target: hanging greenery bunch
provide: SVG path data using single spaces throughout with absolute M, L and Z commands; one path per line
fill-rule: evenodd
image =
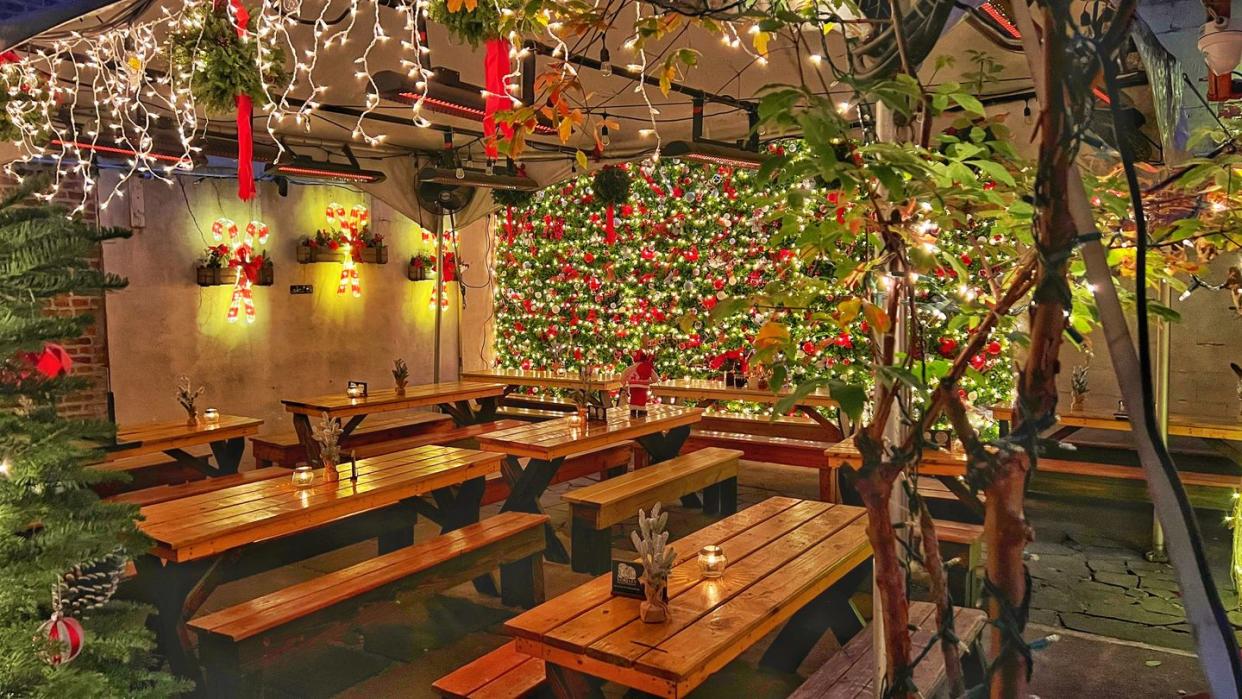
M 619 205 L 628 201 L 631 187 L 631 180 L 629 172 L 625 168 L 618 166 L 607 166 L 595 172 L 592 188 L 596 198 L 603 204 Z
M 433 0 L 429 5 L 428 10 L 430 19 L 446 28 L 453 37 L 476 48 L 487 40 L 500 38 L 502 34 L 502 17 L 497 3 L 490 0 Z M 506 8 L 510 5 L 514 5 L 513 9 L 517 9 L 517 3 L 501 1 L 499 5 Z
M 236 109 L 236 96 L 243 94 L 248 95 L 258 104 L 268 103 L 265 85 L 284 84 L 287 80 L 283 68 L 285 58 L 283 50 L 276 46 L 265 46 L 261 57 L 257 43 L 250 34 L 239 37 L 225 3 L 216 8 L 211 0 L 205 0 L 196 4 L 189 12 L 190 28 L 171 34 L 168 39 L 170 60 L 173 74 L 189 84 L 195 103 L 209 114 L 219 115 L 230 114 Z

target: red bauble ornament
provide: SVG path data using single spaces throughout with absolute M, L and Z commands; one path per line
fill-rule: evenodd
M 986 350 L 988 354 L 995 356 L 1000 354 L 1002 349 L 1000 343 L 996 341 L 992 341 L 987 345 Z
M 942 356 L 951 357 L 955 352 L 958 346 L 957 341 L 951 338 L 943 337 L 939 341 L 937 350 Z
M 986 359 L 983 354 L 978 354 L 971 357 L 970 362 L 971 366 L 975 369 L 981 371 L 986 364 Z
M 72 358 L 62 346 L 50 343 L 45 345 L 42 352 L 25 354 L 26 361 L 40 374 L 47 378 L 56 378 L 68 374 L 72 366 Z
M 51 652 L 45 659 L 53 666 L 58 666 L 71 662 L 79 655 L 83 647 L 85 633 L 81 624 L 75 619 L 62 616 L 58 613 L 40 627 L 41 637 L 58 643 L 60 650 Z

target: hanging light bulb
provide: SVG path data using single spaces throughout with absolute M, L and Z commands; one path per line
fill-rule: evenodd
M 610 54 L 606 46 L 601 48 L 600 57 L 600 72 L 603 77 L 610 77 L 613 73 L 613 68 L 610 62 Z
M 600 140 L 602 144 L 606 146 L 610 144 L 610 132 L 606 122 L 607 122 L 608 116 L 605 111 L 602 115 L 603 122 L 600 132 Z
M 460 180 L 465 179 L 466 173 L 464 167 L 459 163 L 456 168 L 455 173 L 455 177 Z
M 1029 100 L 1024 101 L 1023 115 L 1025 123 L 1029 124 L 1032 123 L 1032 112 Z
M 490 158 L 486 161 L 485 168 L 485 173 L 490 176 L 494 175 L 495 169 L 495 160 Z

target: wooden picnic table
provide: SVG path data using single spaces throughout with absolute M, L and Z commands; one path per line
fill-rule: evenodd
M 151 551 L 137 560 L 139 594 L 156 607 L 156 636 L 174 671 L 193 680 L 200 675 L 185 625 L 217 585 L 295 562 L 378 535 L 380 554 L 413 544 L 413 526 L 420 513 L 449 531 L 478 521 L 485 476 L 500 470 L 500 454 L 439 446 L 425 446 L 357 462 L 357 480 L 350 480 L 351 464 L 338 465 L 339 481 L 326 481 L 318 471 L 313 487 L 296 489 L 289 477 L 249 482 L 142 507 L 139 528 L 155 542 Z
M 786 625 L 762 659 L 765 666 L 792 672 L 828 629 L 843 644 L 863 627 L 848 599 L 870 569 L 871 550 L 866 533 L 867 519 L 863 508 L 775 496 L 672 543 L 677 561 L 669 580 L 670 620 L 649 625 L 638 620 L 640 600 L 611 595 L 611 575 L 601 576 L 505 623 L 520 652 L 544 660 L 552 691 L 561 699 L 595 696 L 601 683 L 608 680 L 658 697 L 682 698 L 776 628 Z M 724 576 L 716 580 L 701 579 L 696 553 L 705 545 L 720 545 L 729 560 Z
M 510 494 L 501 510 L 541 513 L 539 500 L 568 456 L 634 440 L 643 446 L 653 464 L 676 457 L 689 435 L 690 425 L 701 420 L 703 409 L 657 405 L 643 416 L 614 415 L 604 422 L 579 422 L 576 415 L 488 433 L 478 437 L 480 449 L 506 454 L 502 472 L 510 488 Z M 556 562 L 568 562 L 570 557 L 552 529 L 547 527 L 548 548 L 544 555 Z M 530 460 L 523 469 L 518 460 L 528 456 Z
M 262 419 L 222 414 L 216 422 L 208 423 L 201 419 L 193 425 L 184 420 L 163 421 L 118 427 L 115 443 L 102 446 L 105 452 L 104 459 L 93 467 L 103 470 L 128 470 L 132 466 L 125 462 L 131 457 L 148 455 L 162 452 L 178 463 L 188 465 L 210 476 L 236 473 L 245 447 L 245 437 L 257 434 L 259 428 L 263 423 Z M 209 444 L 217 464 L 213 468 L 205 457 L 196 456 L 186 452 L 185 448 Z
M 661 381 L 651 385 L 651 390 L 657 397 L 684 400 L 695 400 L 698 407 L 711 408 L 720 402 L 735 401 L 773 404 L 792 393 L 792 389 L 786 388 L 776 391 L 749 386 L 737 387 L 731 386 L 722 380 L 685 378 Z M 823 414 L 825 409 L 837 409 L 838 403 L 825 391 L 814 391 L 798 399 L 795 408 L 820 425 L 840 429 L 842 434 L 850 434 L 848 419 L 838 410 L 839 425 Z
M 393 388 L 375 390 L 362 397 L 351 397 L 340 392 L 304 399 L 285 399 L 281 401 L 287 412 L 292 413 L 294 428 L 311 464 L 319 464 L 319 448 L 312 435 L 311 419 L 326 414 L 333 418 L 348 418 L 342 426 L 341 441 L 349 436 L 368 415 L 379 413 L 407 410 L 421 407 L 436 406 L 452 417 L 459 427 L 494 420 L 497 408 L 497 399 L 504 393 L 504 386 L 496 383 L 455 381 L 411 386 L 400 392 Z
M 532 387 L 582 390 L 583 386 L 576 373 L 539 370 L 505 369 L 497 368 L 466 371 L 461 373 L 461 380 L 502 383 L 508 386 L 506 393 L 517 387 Z M 619 374 L 595 374 L 585 383 L 589 392 L 608 392 L 621 390 L 623 383 Z
M 1192 437 L 1212 441 L 1227 441 L 1242 442 L 1242 422 L 1174 415 L 1170 415 L 1168 422 L 1168 435 L 1173 436 Z M 1081 411 L 1057 414 L 1057 422 L 1062 428 L 1054 438 L 1063 438 L 1080 429 L 1096 429 L 1127 432 L 1131 430 L 1131 424 L 1128 418 L 1119 418 L 1113 413 L 1098 411 Z M 1000 424 L 1002 433 L 1007 433 L 1014 414 L 1013 406 L 993 406 L 990 411 Z

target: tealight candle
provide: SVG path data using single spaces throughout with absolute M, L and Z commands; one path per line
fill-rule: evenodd
M 207 424 L 217 424 L 220 418 L 220 414 L 218 410 L 214 408 L 207 408 L 204 412 L 204 419 Z
M 349 386 L 347 389 L 347 396 L 351 398 L 357 398 L 362 397 L 362 388 L 359 386 Z
M 297 466 L 292 473 L 292 484 L 297 488 L 306 488 L 313 485 L 314 475 L 313 469 L 309 466 Z
M 721 547 L 716 545 L 709 545 L 702 548 L 698 555 L 698 561 L 702 577 L 706 579 L 718 578 L 723 575 L 727 564 L 727 559 Z

